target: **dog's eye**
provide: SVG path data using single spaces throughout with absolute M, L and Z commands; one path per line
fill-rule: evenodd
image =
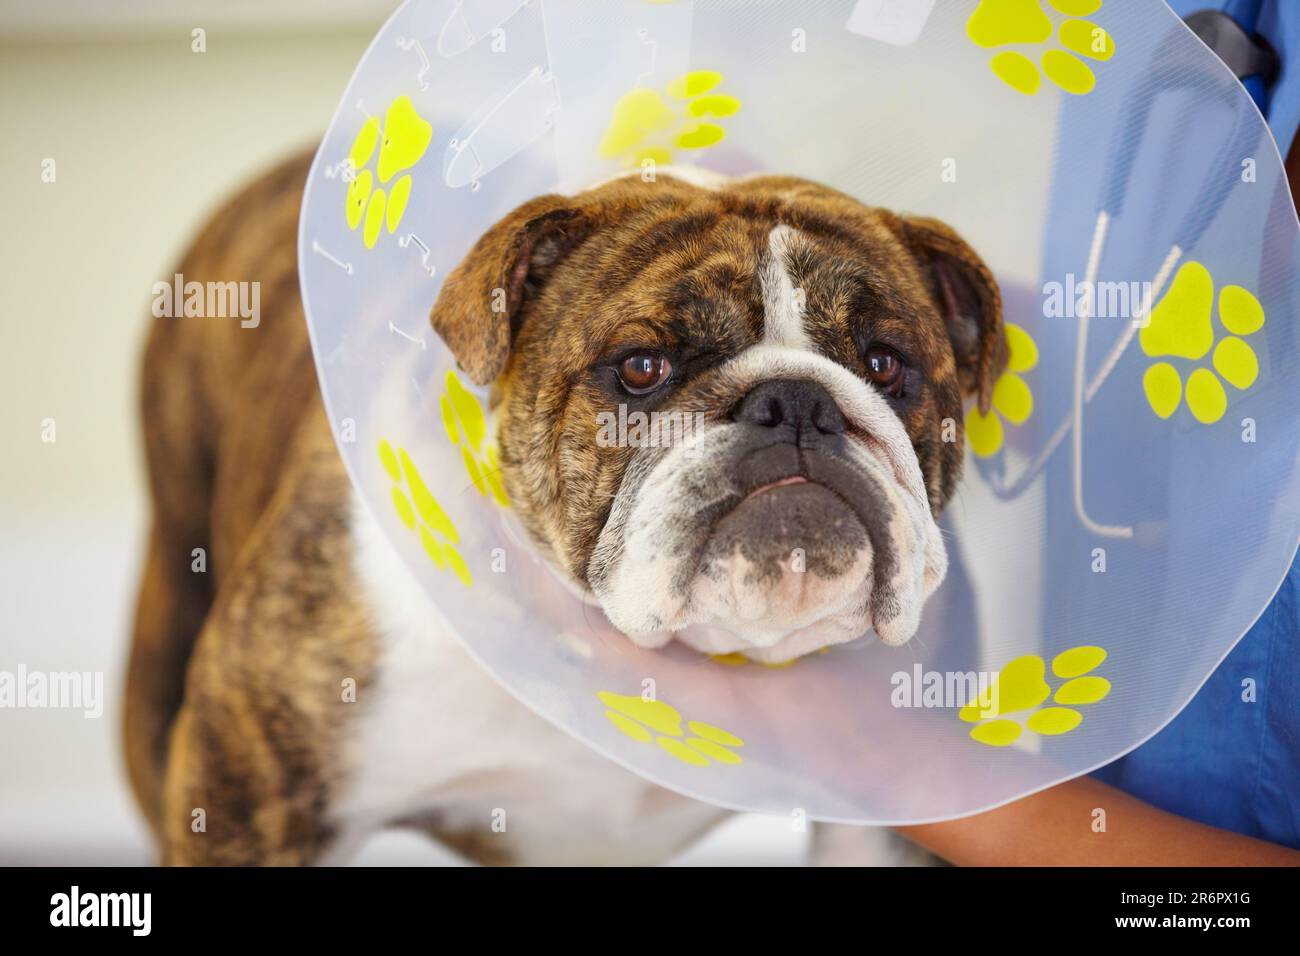
M 672 371 L 672 364 L 661 352 L 643 351 L 626 356 L 616 367 L 621 384 L 630 393 L 639 395 L 652 391 L 667 381 Z
M 896 352 L 884 346 L 872 346 L 867 351 L 865 357 L 868 379 L 890 395 L 897 396 L 902 393 L 904 366 Z

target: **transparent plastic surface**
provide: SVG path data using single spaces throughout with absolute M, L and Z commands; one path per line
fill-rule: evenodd
M 719 805 L 831 820 L 897 825 L 970 815 L 1089 771 L 1138 746 L 1174 717 L 1271 600 L 1295 552 L 1300 521 L 1296 311 L 1300 296 L 1300 235 L 1276 149 L 1247 94 L 1160 0 L 1110 0 L 1082 18 L 1068 2 L 850 2 L 410 0 L 382 28 L 347 90 L 310 173 L 300 227 L 300 271 L 320 380 L 342 453 L 360 495 L 465 648 L 523 703 L 596 749 L 654 782 Z M 680 647 L 640 650 L 579 599 L 533 554 L 501 493 L 484 416 L 486 393 L 471 386 L 427 323 L 441 280 L 491 223 L 538 193 L 572 190 L 643 163 L 686 162 L 732 174 L 766 170 L 817 179 L 873 204 L 947 219 L 987 259 L 1003 285 L 1014 358 L 989 417 L 969 412 L 967 472 L 944 517 L 952 566 L 909 645 L 888 649 L 871 636 L 781 668 L 712 660 Z

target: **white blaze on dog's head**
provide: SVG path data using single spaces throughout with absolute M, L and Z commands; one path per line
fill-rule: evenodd
M 780 661 L 870 633 L 893 645 L 907 641 L 918 626 L 923 603 L 944 577 L 947 556 L 934 517 L 951 494 L 960 468 L 963 393 L 987 402 L 1005 353 L 996 285 L 974 252 L 941 222 L 899 217 L 806 181 L 779 176 L 697 184 L 662 172 L 655 182 L 619 179 L 574 197 L 540 196 L 492 228 L 445 284 L 431 319 L 472 378 L 497 385 L 502 472 L 513 502 L 534 542 L 575 582 L 590 589 L 615 625 L 640 645 L 659 646 L 674 637 L 702 651 Z M 602 441 L 602 422 L 640 418 L 665 424 L 636 440 Z

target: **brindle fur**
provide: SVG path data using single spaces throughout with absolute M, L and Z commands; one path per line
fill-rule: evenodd
M 592 366 L 637 347 L 651 346 L 685 355 L 670 396 L 640 403 L 645 408 L 720 411 L 709 398 L 711 369 L 763 338 L 764 320 L 758 266 L 772 228 L 791 225 L 807 240 L 790 279 L 807 294 L 804 323 L 820 353 L 865 376 L 865 347 L 879 341 L 899 350 L 918 373 L 911 394 L 896 405 L 917 453 L 934 514 L 952 495 L 963 461 L 962 395 L 976 394 L 985 410 L 1005 359 L 999 290 L 984 262 L 951 228 L 934 219 L 901 217 L 820 185 L 792 177 L 759 176 L 710 191 L 665 174 L 653 182 L 623 177 L 572 198 L 550 195 L 531 200 L 490 229 L 446 282 L 430 321 L 478 383 L 498 382 L 503 405 L 499 439 L 503 473 L 509 492 L 529 531 L 580 584 L 633 450 L 625 447 L 600 447 L 590 439 L 599 412 L 614 411 L 616 401 L 639 402 L 611 395 Z M 954 440 L 944 441 L 944 420 L 952 420 Z
M 320 400 L 297 283 L 295 228 L 309 158 L 301 155 L 264 177 L 216 214 L 178 265 L 187 281 L 260 281 L 263 319 L 255 330 L 226 319 L 157 319 L 144 356 L 142 403 L 153 515 L 128 674 L 125 736 L 131 783 L 170 863 L 302 863 L 317 860 L 334 838 L 324 813 L 346 776 L 344 740 L 357 708 L 341 705 L 342 682 L 351 677 L 363 692 L 373 678 L 378 645 L 352 573 L 348 518 L 350 491 Z M 676 401 L 708 404 L 709 367 L 763 335 L 755 255 L 777 221 L 795 226 L 815 243 L 793 280 L 809 290 L 809 331 L 829 355 L 863 372 L 860 350 L 870 339 L 896 342 L 924 378 L 900 412 L 916 447 L 936 512 L 951 493 L 961 463 L 961 444 L 940 442 L 937 423 L 949 416 L 960 424 L 963 387 L 985 400 L 1003 360 L 996 287 L 974 253 L 941 223 L 899 218 L 801 180 L 763 176 L 713 194 L 665 176 L 656 184 L 620 180 L 574 199 L 542 196 L 491 229 L 447 282 L 431 319 L 475 381 L 495 383 L 504 414 L 499 430 L 504 475 L 518 511 L 537 543 L 580 580 L 631 450 L 597 448 L 591 439 L 596 414 L 611 402 L 591 373 L 594 362 L 633 345 L 691 346 Z M 471 833 L 440 833 L 446 843 L 500 863 Z M 490 310 L 496 288 L 506 293 L 505 311 Z M 206 551 L 206 572 L 190 568 L 199 547 Z
M 189 281 L 260 281 L 263 319 L 255 330 L 224 319 L 162 318 L 155 320 L 144 355 L 142 398 L 146 453 L 154 511 L 129 667 L 125 717 L 128 769 L 138 799 L 172 863 L 296 863 L 310 860 L 330 839 L 321 817 L 339 768 L 338 744 L 349 709 L 338 705 L 343 678 L 368 681 L 373 642 L 349 577 L 346 508 L 349 491 L 321 406 L 299 295 L 294 234 L 309 157 L 299 157 L 273 171 L 216 213 L 176 269 Z M 206 572 L 191 570 L 197 548 L 206 551 Z

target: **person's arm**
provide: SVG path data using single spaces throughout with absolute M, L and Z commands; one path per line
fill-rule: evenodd
M 1153 807 L 1117 789 L 1084 776 L 989 812 L 948 822 L 898 828 L 910 839 L 953 864 L 969 866 L 1238 866 L 1267 865 L 1300 866 L 1300 851 L 1193 822 Z M 1104 811 L 1104 832 L 1094 824 L 1097 809 Z

